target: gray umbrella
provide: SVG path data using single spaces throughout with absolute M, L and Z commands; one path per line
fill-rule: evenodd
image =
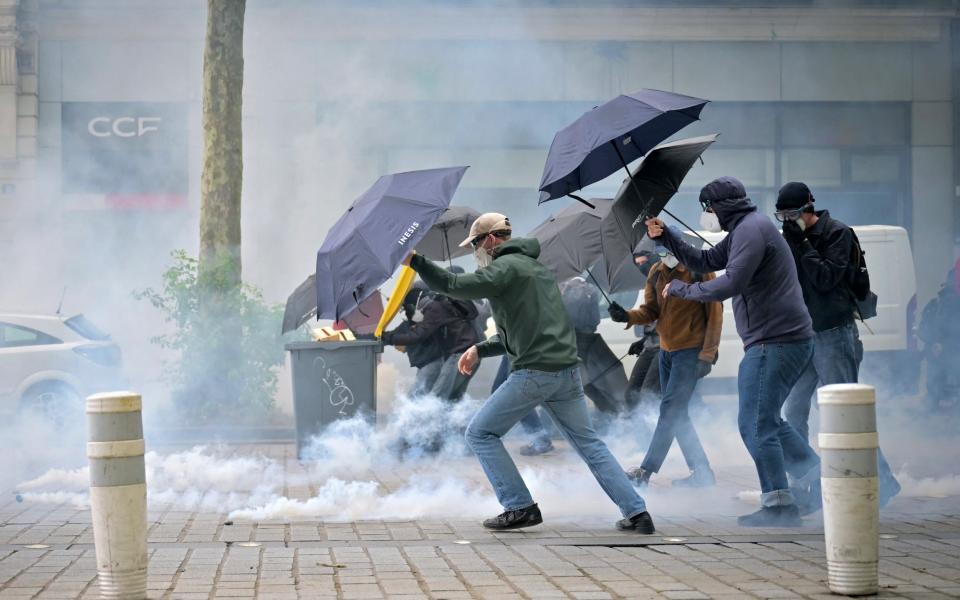
M 455 258 L 469 254 L 472 250 L 468 247 L 460 247 L 459 243 L 468 237 L 470 228 L 473 222 L 480 216 L 479 212 L 469 207 L 457 206 L 451 206 L 441 215 L 416 247 L 417 252 L 433 260 L 440 261 L 450 261 Z
M 287 299 L 282 324 L 282 333 L 295 330 L 305 323 L 317 313 L 315 275 L 311 273 L 294 291 Z
M 580 275 L 597 260 L 601 253 L 600 232 L 601 212 L 579 204 L 574 204 L 567 207 L 555 216 L 550 217 L 531 231 L 527 236 L 535 238 L 540 242 L 541 250 L 538 260 L 552 270 L 559 281 L 564 281 L 572 277 Z M 613 203 L 609 199 L 601 202 Z

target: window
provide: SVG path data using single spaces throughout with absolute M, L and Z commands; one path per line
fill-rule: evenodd
M 62 341 L 56 338 L 35 330 L 6 323 L 0 323 L 0 348 L 27 347 L 27 346 L 46 345 L 63 343 Z

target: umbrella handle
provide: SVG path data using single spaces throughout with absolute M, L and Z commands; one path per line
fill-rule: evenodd
M 592 273 L 589 268 L 585 269 L 589 276 L 608 303 L 610 305 L 614 304 L 613 303 L 603 289 Z

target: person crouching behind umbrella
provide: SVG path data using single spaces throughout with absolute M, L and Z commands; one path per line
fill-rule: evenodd
M 511 239 L 511 225 L 506 216 L 496 213 L 485 213 L 473 223 L 468 237 L 460 246 L 472 245 L 479 269 L 471 274 L 453 274 L 415 253 L 404 259 L 431 289 L 462 300 L 489 299 L 498 334 L 467 349 L 459 358 L 459 369 L 465 373 L 472 373 L 481 357 L 507 354 L 513 368 L 506 381 L 490 396 L 468 425 L 465 438 L 481 464 L 504 510 L 502 514 L 484 521 L 485 528 L 498 530 L 528 527 L 543 523 L 541 513 L 500 438 L 533 408 L 542 404 L 572 446 L 586 463 L 605 492 L 619 506 L 624 518 L 616 524 L 619 529 L 649 534 L 654 533 L 654 525 L 645 504 L 608 448 L 597 436 L 590 421 L 580 376 L 574 330 L 563 304 L 553 273 L 537 260 L 540 249 L 537 239 Z
M 714 485 L 715 477 L 689 414 L 689 404 L 698 380 L 708 373 L 716 361 L 722 326 L 722 302 L 701 303 L 674 297 L 662 297 L 663 290 L 675 279 L 688 284 L 715 279 L 714 273 L 696 274 L 680 264 L 677 258 L 663 246 L 658 246 L 656 250 L 661 259 L 650 271 L 644 291 L 644 304 L 637 309 L 627 310 L 614 302 L 608 309 L 612 320 L 634 326 L 655 322 L 660 339 L 659 366 L 662 397 L 657 425 L 642 465 L 627 474 L 638 485 L 645 486 L 653 474 L 659 472 L 675 437 L 691 473 L 690 477 L 672 482 L 677 487 L 706 487 Z
M 385 344 L 394 345 L 406 352 L 410 366 L 417 369 L 414 384 L 410 391 L 410 396 L 418 396 L 431 390 L 438 379 L 444 360 L 439 329 L 428 324 L 424 325 L 425 316 L 424 308 L 432 302 L 431 294 L 420 281 L 405 295 L 402 305 L 406 319 L 396 328 L 383 334 L 382 338 Z

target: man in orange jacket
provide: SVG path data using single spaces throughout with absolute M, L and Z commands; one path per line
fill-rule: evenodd
M 646 283 L 644 304 L 635 310 L 626 310 L 614 302 L 609 308 L 611 319 L 633 326 L 655 322 L 661 345 L 659 365 L 662 397 L 658 422 L 642 465 L 627 474 L 638 485 L 646 485 L 653 474 L 659 471 L 675 437 L 691 472 L 690 477 L 672 482 L 677 487 L 705 487 L 714 485 L 715 478 L 689 415 L 689 403 L 698 379 L 706 375 L 716 361 L 722 326 L 722 302 L 703 303 L 662 295 L 670 281 L 678 280 L 688 283 L 712 280 L 714 273 L 696 274 L 680 264 L 675 256 L 662 246 L 657 246 L 657 252 L 661 259 L 651 270 Z

